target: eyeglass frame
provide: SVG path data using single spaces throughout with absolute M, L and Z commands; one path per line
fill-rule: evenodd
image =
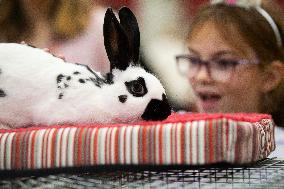
M 202 65 L 204 65 L 209 76 L 215 80 L 223 81 L 226 80 L 230 79 L 232 75 L 232 71 L 230 74 L 227 78 L 228 79 L 220 79 L 213 77 L 212 76 L 212 67 L 209 65 L 212 65 L 211 62 L 214 62 L 218 64 L 216 61 L 217 59 L 202 60 L 201 58 L 197 57 L 194 58 L 198 59 L 198 66 L 196 74 L 190 77 L 195 77 L 200 70 Z M 237 66 L 241 65 L 258 64 L 259 64 L 259 61 L 257 60 L 253 61 L 248 59 L 233 59 L 229 60 L 232 62 L 232 61 L 236 63 L 236 64 L 232 66 L 233 72 Z M 193 58 L 195 57 L 188 54 L 180 54 L 175 56 L 175 59 L 178 71 L 182 74 L 181 75 L 188 77 L 188 74 L 182 72 L 178 65 L 179 64 L 179 60 L 180 58 L 187 59 L 189 65 L 191 56 Z

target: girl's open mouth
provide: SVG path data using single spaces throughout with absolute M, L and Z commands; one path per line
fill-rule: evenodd
M 202 106 L 204 112 L 216 112 L 217 110 L 218 105 L 221 98 L 221 95 L 220 95 L 216 93 L 206 92 L 201 92 L 203 93 L 198 93 L 197 95 L 199 98 L 201 102 L 201 106 Z

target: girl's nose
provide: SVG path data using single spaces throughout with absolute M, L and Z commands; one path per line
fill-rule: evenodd
M 210 75 L 208 67 L 204 65 L 201 65 L 195 76 L 195 79 L 198 81 L 211 81 L 212 79 Z

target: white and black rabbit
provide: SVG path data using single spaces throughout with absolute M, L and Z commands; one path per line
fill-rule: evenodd
M 42 124 L 49 125 L 51 124 L 102 123 L 133 122 L 141 119 L 146 120 L 162 120 L 168 117 L 171 113 L 171 109 L 166 97 L 165 91 L 159 80 L 153 75 L 147 72 L 138 65 L 140 39 L 140 35 L 137 21 L 133 13 L 126 7 L 119 9 L 119 22 L 110 7 L 106 12 L 104 22 L 104 39 L 105 47 L 111 66 L 110 72 L 106 76 L 102 76 L 99 72 L 95 72 L 85 65 L 69 63 L 48 53 L 43 50 L 26 45 L 11 43 L 0 43 L 0 124 L 13 128 Z

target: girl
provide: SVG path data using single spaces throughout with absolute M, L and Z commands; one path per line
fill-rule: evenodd
M 179 69 L 189 80 L 197 97 L 201 112 L 255 112 L 271 114 L 276 124 L 284 128 L 284 54 L 283 42 L 284 37 L 283 33 L 284 29 L 280 13 L 271 5 L 271 1 L 264 1 L 266 2 L 243 0 L 235 1 L 229 0 L 225 1 L 221 0 L 214 0 L 211 4 L 204 7 L 199 11 L 193 20 L 187 40 L 187 51 L 185 54 L 176 56 L 177 65 Z M 284 132 L 277 128 L 276 137 L 278 132 Z

